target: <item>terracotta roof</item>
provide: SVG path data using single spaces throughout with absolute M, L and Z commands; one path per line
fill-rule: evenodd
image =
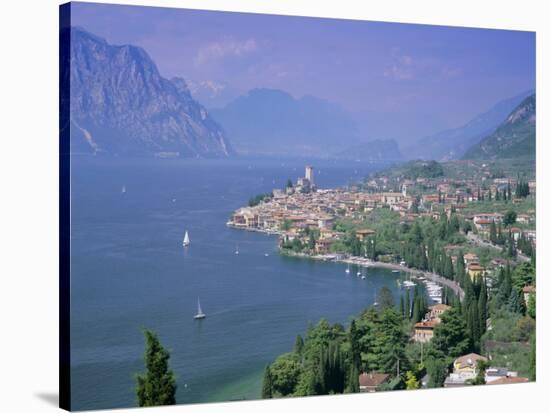
M 431 320 L 423 321 L 416 323 L 415 324 L 415 328 L 433 328 L 439 324 L 441 320 L 437 319 L 433 319 Z
M 529 381 L 529 379 L 525 377 L 504 377 L 488 382 L 487 384 L 491 385 L 500 384 L 507 384 L 524 383 Z
M 362 387 L 376 387 L 386 381 L 389 376 L 388 374 L 380 373 L 362 373 L 359 377 L 359 385 Z
M 360 229 L 356 231 L 356 234 L 360 234 L 365 235 L 369 234 L 373 234 L 377 231 L 370 229 Z

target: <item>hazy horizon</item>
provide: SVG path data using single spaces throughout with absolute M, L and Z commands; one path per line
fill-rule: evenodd
M 255 88 L 280 89 L 297 98 L 310 95 L 338 104 L 354 117 L 365 136 L 371 139 L 395 139 L 402 144 L 445 129 L 460 126 L 501 100 L 535 89 L 535 32 L 529 32 L 333 19 L 268 15 L 167 8 L 86 3 L 72 3 L 72 22 L 114 44 L 130 44 L 143 47 L 155 62 L 161 74 L 168 78 L 179 76 L 187 81 L 195 97 L 208 108 L 219 107 Z

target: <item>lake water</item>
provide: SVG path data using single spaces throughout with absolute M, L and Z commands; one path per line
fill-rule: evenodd
M 72 158 L 71 344 L 73 408 L 77 410 L 135 406 L 135 375 L 143 370 L 144 328 L 157 331 L 163 345 L 171 351 L 170 365 L 176 372 L 178 384 L 177 403 L 188 403 L 259 398 L 263 368 L 279 354 L 291 350 L 297 334 L 303 334 L 309 323 L 322 319 L 347 324 L 350 317 L 373 303 L 376 291 L 387 285 L 398 299 L 397 275 L 383 269 L 370 269 L 366 281 L 345 273 L 344 265 L 279 256 L 277 252 L 277 237 L 231 229 L 224 226 L 232 211 L 245 204 L 252 195 L 283 186 L 288 178 L 303 176 L 304 161 L 117 160 L 76 157 Z M 315 162 L 317 181 L 319 187 L 332 187 L 346 184 L 372 171 L 373 166 L 350 163 Z M 199 295 L 207 318 L 201 321 L 193 320 Z M 189 230 L 191 245 L 185 250 L 181 244 L 185 230 Z

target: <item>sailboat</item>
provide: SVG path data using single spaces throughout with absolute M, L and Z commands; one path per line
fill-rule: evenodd
M 235 251 L 235 255 L 238 255 L 239 253 L 238 245 L 237 244 Z
M 349 263 L 346 269 L 345 272 L 347 274 L 351 273 L 350 272 L 350 266 Z
M 124 186 L 122 186 L 121 192 L 122 194 L 126 193 L 126 187 Z
M 184 247 L 186 247 L 190 245 L 190 240 L 189 236 L 188 231 L 186 231 L 184 237 L 183 241 L 182 243 Z
M 198 308 L 197 313 L 194 317 L 194 319 L 204 319 L 206 316 L 206 314 L 204 314 L 201 308 L 200 302 L 200 298 L 198 298 Z

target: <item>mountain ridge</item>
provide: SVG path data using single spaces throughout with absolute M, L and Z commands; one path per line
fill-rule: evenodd
M 465 152 L 472 146 L 476 144 L 486 136 L 495 131 L 501 123 L 512 110 L 534 91 L 528 90 L 502 100 L 496 103 L 489 109 L 477 115 L 460 127 L 443 130 L 437 133 L 423 138 L 404 148 L 403 152 L 406 154 L 409 159 L 434 159 L 442 161 L 456 159 L 460 159 Z
M 147 155 L 169 153 L 183 157 L 226 157 L 233 154 L 233 150 L 221 126 L 212 118 L 204 107 L 194 100 L 184 79 L 176 78 L 169 80 L 161 76 L 156 65 L 143 48 L 132 45 L 112 45 L 102 38 L 79 27 L 73 27 L 61 35 L 70 37 L 70 63 L 68 69 L 63 64 L 61 70 L 70 69 L 71 119 L 71 152 L 100 153 L 123 155 Z
M 282 90 L 266 88 L 255 88 L 238 97 L 222 108 L 212 110 L 212 115 L 223 124 L 237 151 L 244 154 L 265 155 L 287 155 L 298 156 L 302 155 L 327 157 L 347 146 L 360 143 L 359 134 L 355 121 L 346 111 L 336 104 L 310 95 L 297 98 Z
M 521 102 L 506 118 L 493 133 L 486 136 L 477 144 L 473 146 L 464 154 L 463 159 L 498 159 L 523 158 L 534 159 L 536 155 L 536 95 L 532 94 Z

